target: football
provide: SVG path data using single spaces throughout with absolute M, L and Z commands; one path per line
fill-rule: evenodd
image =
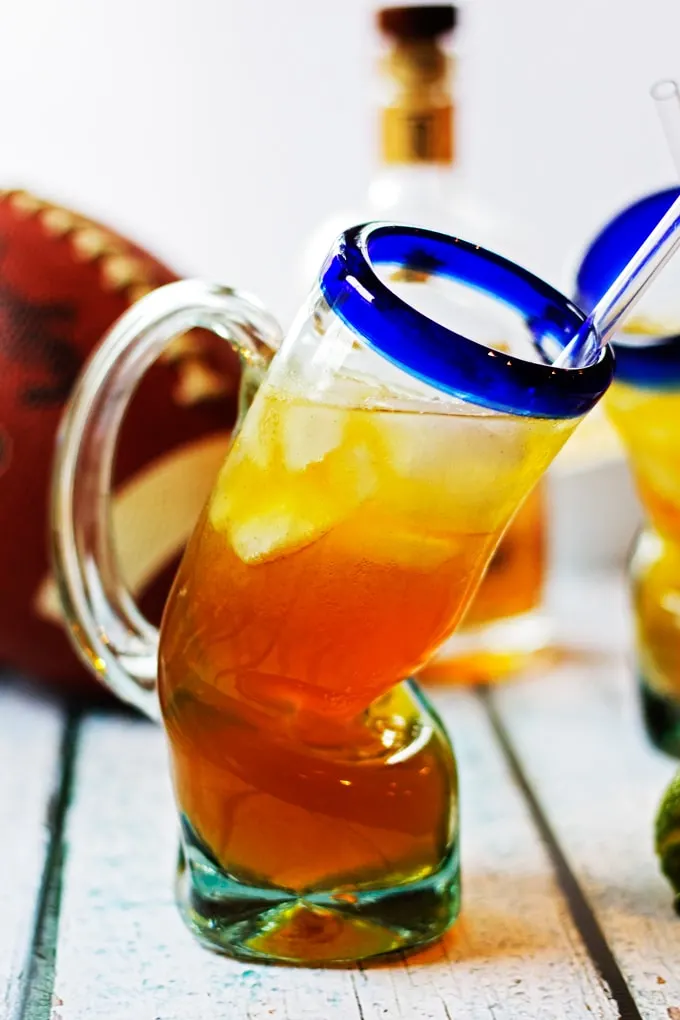
M 88 679 L 65 634 L 48 555 L 48 498 L 55 436 L 65 403 L 84 362 L 113 322 L 135 301 L 154 288 L 177 279 L 177 275 L 142 248 L 84 216 L 20 190 L 0 192 L 0 578 L 0 664 L 69 689 L 95 691 L 95 681 Z M 158 624 L 176 565 L 224 455 L 236 414 L 240 365 L 227 344 L 208 333 L 194 331 L 176 338 L 143 378 L 126 415 L 117 452 L 113 506 L 114 533 L 123 576 L 149 619 Z

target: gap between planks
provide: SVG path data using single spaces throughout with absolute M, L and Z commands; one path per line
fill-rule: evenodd
M 477 693 L 486 711 L 493 729 L 503 750 L 510 771 L 523 794 L 535 825 L 543 841 L 553 866 L 557 882 L 563 894 L 575 925 L 587 949 L 591 959 L 619 1008 L 621 1020 L 643 1020 L 630 990 L 588 900 L 575 875 L 572 871 L 536 795 L 524 773 L 517 754 L 490 697 L 488 688 L 478 687 Z
M 31 956 L 31 948 L 40 889 L 49 847 L 50 809 L 60 785 L 59 752 L 64 726 L 63 704 L 9 672 L 0 672 L 0 892 L 0 1017 L 15 1020 L 20 1014 Z
M 44 868 L 37 901 L 34 926 L 19 1012 L 20 1020 L 48 1020 L 52 1015 L 55 959 L 58 937 L 62 874 L 66 855 L 65 834 L 65 821 L 73 790 L 74 767 L 77 750 L 77 741 L 82 715 L 77 707 L 66 710 L 65 723 L 59 750 L 57 774 L 47 822 L 48 842 Z
M 678 762 L 653 748 L 644 731 L 636 686 L 631 609 L 625 580 L 593 577 L 587 585 L 562 581 L 554 608 L 569 651 L 544 680 L 526 679 L 488 691 L 493 711 L 546 822 L 570 867 L 643 1020 L 664 1020 L 680 1014 L 680 923 L 674 911 L 672 891 L 661 872 L 654 850 L 654 817 L 665 787 L 678 767 Z

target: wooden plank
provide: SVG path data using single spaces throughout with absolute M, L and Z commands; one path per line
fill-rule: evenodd
M 464 911 L 457 927 L 448 939 L 406 962 L 405 971 L 388 968 L 365 972 L 364 1016 L 376 1020 L 381 1017 L 454 1018 L 458 1020 L 530 1020 L 546 1020 L 619 1016 L 588 959 L 562 898 L 557 892 L 546 854 L 477 703 L 460 691 L 437 697 L 437 705 L 452 734 L 457 753 L 461 781 L 464 887 Z M 439 1013 L 438 999 L 447 1009 Z
M 54 1020 L 92 1020 L 124 1017 L 128 1020 L 205 1020 L 206 1016 L 251 1020 L 449 1020 L 582 1020 L 583 1016 L 609 1018 L 619 1016 L 586 953 L 556 886 L 544 849 L 493 736 L 482 706 L 471 695 L 451 693 L 439 701 L 457 740 L 462 779 L 463 817 L 464 913 L 454 932 L 439 944 L 408 959 L 371 966 L 320 970 L 245 964 L 200 949 L 181 924 L 172 900 L 171 886 L 176 854 L 176 829 L 161 734 L 146 723 L 113 717 L 95 716 L 84 725 L 76 771 L 76 790 L 66 829 L 69 848 L 64 874 L 55 981 Z
M 631 622 L 623 581 L 602 579 L 588 584 L 562 585 L 555 600 L 568 644 L 581 649 L 542 679 L 515 684 L 493 692 L 492 702 L 544 813 L 584 891 L 623 974 L 644 1020 L 680 1017 L 680 922 L 672 909 L 671 891 L 660 874 L 653 848 L 653 819 L 662 793 L 678 764 L 653 749 L 645 738 L 640 719 L 630 650 Z
M 31 945 L 49 842 L 48 809 L 60 781 L 60 743 L 64 723 L 63 714 L 57 706 L 4 674 L 0 680 L 0 847 L 0 1017 L 13 1017 L 18 1014 L 29 964 Z

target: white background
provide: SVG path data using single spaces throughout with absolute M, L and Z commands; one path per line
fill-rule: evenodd
M 98 217 L 141 241 L 184 273 L 203 275 L 252 290 L 286 319 L 293 300 L 293 264 L 310 229 L 328 212 L 360 198 L 372 167 L 373 2 L 358 0 L 120 0 L 113 5 L 91 0 L 21 0 L 3 7 L 0 41 L 0 178 L 8 185 L 23 185 Z M 651 83 L 661 76 L 680 76 L 680 2 L 675 0 L 468 0 L 460 46 L 461 149 L 466 172 L 483 198 L 540 232 L 543 248 L 533 267 L 556 279 L 604 217 L 634 195 L 671 182 L 673 170 L 648 92 Z

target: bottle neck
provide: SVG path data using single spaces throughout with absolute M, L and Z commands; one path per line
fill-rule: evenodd
M 418 40 L 401 40 L 391 49 L 384 62 L 384 69 L 390 82 L 391 95 L 380 111 L 380 162 L 383 168 L 452 168 L 455 159 L 454 110 L 451 82 L 451 62 L 435 40 Z
M 367 213 L 369 218 L 386 219 L 398 219 L 436 228 L 442 229 L 442 215 L 453 195 L 451 163 L 420 162 L 416 163 L 385 163 L 377 168 L 370 181 L 367 196 L 368 206 Z

